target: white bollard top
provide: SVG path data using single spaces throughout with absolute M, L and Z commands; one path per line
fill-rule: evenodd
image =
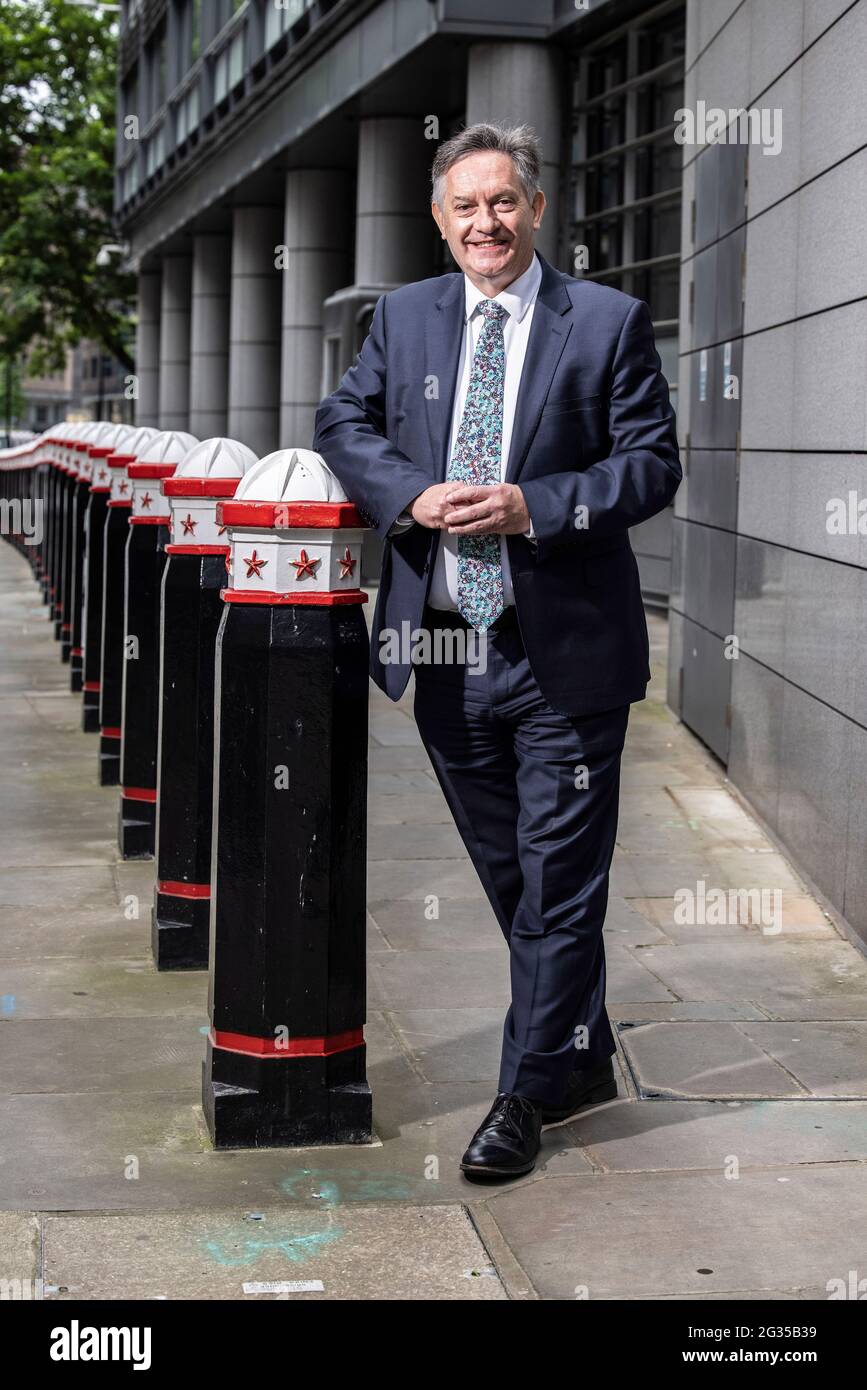
M 147 442 L 147 446 L 137 461 L 137 466 L 150 465 L 171 465 L 172 471 L 181 463 L 186 455 L 199 441 L 189 433 L 178 431 L 162 431 L 157 433 Z
M 308 449 L 283 449 L 263 457 L 241 480 L 233 500 L 220 503 L 216 518 L 229 532 L 230 553 L 227 562 L 230 586 L 222 592 L 224 601 L 245 603 L 334 605 L 363 603 L 367 599 L 359 584 L 363 522 L 341 485 L 320 455 Z
M 116 440 L 113 448 L 107 457 L 111 467 L 119 467 L 137 458 L 145 445 L 155 438 L 158 432 L 154 427 L 144 426 L 127 426 L 127 432 L 123 437 Z
M 171 477 L 187 455 L 199 442 L 194 435 L 181 431 L 163 431 L 158 433 L 144 445 L 136 460 L 128 465 L 128 475 L 133 485 L 133 490 L 131 523 L 146 522 L 167 525 L 169 520 L 169 506 L 161 491 L 159 481 Z
M 135 432 L 134 427 L 126 425 L 112 425 L 96 434 L 89 443 L 88 454 L 93 461 L 92 476 L 92 491 L 110 491 L 111 471 L 108 464 L 108 456 L 122 445 Z
M 171 512 L 171 542 L 167 548 L 168 554 L 226 554 L 228 547 L 226 528 L 216 521 L 217 500 L 233 497 L 244 475 L 257 464 L 257 457 L 251 449 L 236 440 L 224 437 L 213 437 L 194 446 L 187 454 L 173 475 L 164 479 L 161 486 Z
M 217 479 L 240 479 L 257 465 L 257 456 L 249 447 L 234 439 L 223 437 L 213 437 L 197 444 L 189 450 L 173 476 L 177 479 L 185 478 L 190 479 L 212 478 Z
M 279 450 L 265 456 L 245 476 L 235 495 L 237 500 L 276 502 L 294 501 L 347 502 L 348 498 L 339 481 L 319 454 L 307 449 L 294 448 Z

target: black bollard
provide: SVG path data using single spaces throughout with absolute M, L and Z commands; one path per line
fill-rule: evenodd
M 52 582 L 54 514 L 54 495 L 56 476 L 54 464 L 54 445 L 49 445 L 44 460 L 43 490 L 44 506 L 44 535 L 41 548 L 42 554 L 42 571 L 41 580 L 42 600 L 50 609 L 53 601 Z
M 81 692 L 83 683 L 83 626 L 87 507 L 89 502 L 92 464 L 79 426 L 78 437 L 72 441 L 66 451 L 74 476 L 72 497 L 70 583 L 70 660 L 70 690 L 74 693 Z
M 74 423 L 58 427 L 64 431 L 60 449 L 60 462 L 65 475 L 65 494 L 61 568 L 61 626 L 60 630 L 61 660 L 65 663 L 69 663 L 71 652 L 72 606 L 72 566 L 74 554 L 74 533 L 76 518 L 78 475 L 74 460 L 74 451 L 69 447 L 74 441 L 76 429 Z
M 61 641 L 64 618 L 64 599 L 63 586 L 66 555 L 66 530 L 70 517 L 69 503 L 70 485 L 70 476 L 65 446 L 69 425 L 64 423 L 53 427 L 50 438 L 51 459 L 54 471 L 53 488 L 53 512 L 51 554 L 51 602 L 50 613 L 55 640 Z
M 203 1069 L 203 1110 L 216 1148 L 363 1143 L 371 1138 L 371 1098 L 365 1068 L 366 773 L 369 645 L 359 582 L 363 522 L 319 456 L 304 450 L 282 450 L 263 459 L 241 481 L 234 501 L 218 504 L 217 519 L 230 528 L 230 582 L 217 643 L 215 708 L 214 841 L 212 845 L 209 1003 L 211 1026 Z
M 103 581 L 99 704 L 100 745 L 99 752 L 99 779 L 101 785 L 118 786 L 120 779 L 124 616 L 125 612 L 125 556 L 131 506 L 131 484 L 127 475 L 127 465 L 137 459 L 140 452 L 158 432 L 150 427 L 129 428 L 114 441 L 113 450 L 105 459 L 110 479 L 103 543 Z
M 105 460 L 118 427 L 100 422 L 92 428 L 84 442 L 86 447 L 82 454 L 89 479 L 89 489 L 85 523 L 85 546 L 82 625 L 83 643 L 82 687 L 83 693 L 82 725 L 84 732 L 98 732 L 99 726 L 103 553 L 104 530 L 110 484 L 109 472 Z
M 62 644 L 63 630 L 65 621 L 64 590 L 65 571 L 69 550 L 67 532 L 71 519 L 70 495 L 71 491 L 71 476 L 64 447 L 64 435 L 56 432 L 54 443 L 55 452 L 57 521 L 55 539 L 55 556 L 54 561 L 55 593 L 52 613 L 54 628 L 54 639 Z
M 142 455 L 127 467 L 133 494 L 126 554 L 126 567 L 123 676 L 122 680 L 121 799 L 118 828 L 119 849 L 123 859 L 150 858 L 154 856 L 157 785 L 157 759 L 160 599 L 169 521 L 168 505 L 160 491 L 160 482 L 171 474 L 198 440 L 184 432 L 161 432 L 149 441 Z
M 227 538 L 216 522 L 217 500 L 232 498 L 243 474 L 257 462 L 254 452 L 235 440 L 214 437 L 196 446 L 162 487 L 171 509 L 171 534 L 164 577 L 162 601 L 156 845 L 157 877 L 152 924 L 153 955 L 158 969 L 204 969 L 208 968 L 212 813 L 214 665 L 216 638 L 223 610 L 221 591 L 226 581 Z

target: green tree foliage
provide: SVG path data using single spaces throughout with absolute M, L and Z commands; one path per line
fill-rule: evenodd
M 62 0 L 0 0 L 0 357 L 15 357 L 27 352 L 31 372 L 58 369 L 67 348 L 85 336 L 95 339 L 127 367 L 134 366 L 128 348 L 130 323 L 126 307 L 133 294 L 132 276 L 121 270 L 117 257 L 106 267 L 95 266 L 99 245 L 116 240 L 112 217 L 117 26 L 111 12 Z

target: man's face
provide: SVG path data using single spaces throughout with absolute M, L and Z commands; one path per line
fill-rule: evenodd
M 501 153 L 482 151 L 464 157 L 451 167 L 446 176 L 442 210 L 432 203 L 432 213 L 459 267 L 479 289 L 494 296 L 527 269 L 532 260 L 535 231 L 539 228 L 545 204 L 544 194 L 538 190 L 531 205 L 521 184 L 511 157 Z

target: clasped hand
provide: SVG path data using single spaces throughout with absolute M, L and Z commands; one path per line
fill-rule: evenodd
M 410 511 L 415 521 L 430 529 L 443 529 L 454 535 L 521 534 L 528 532 L 530 525 L 530 517 L 521 489 L 515 484 L 504 483 L 482 486 L 451 482 L 430 486 L 411 503 Z

